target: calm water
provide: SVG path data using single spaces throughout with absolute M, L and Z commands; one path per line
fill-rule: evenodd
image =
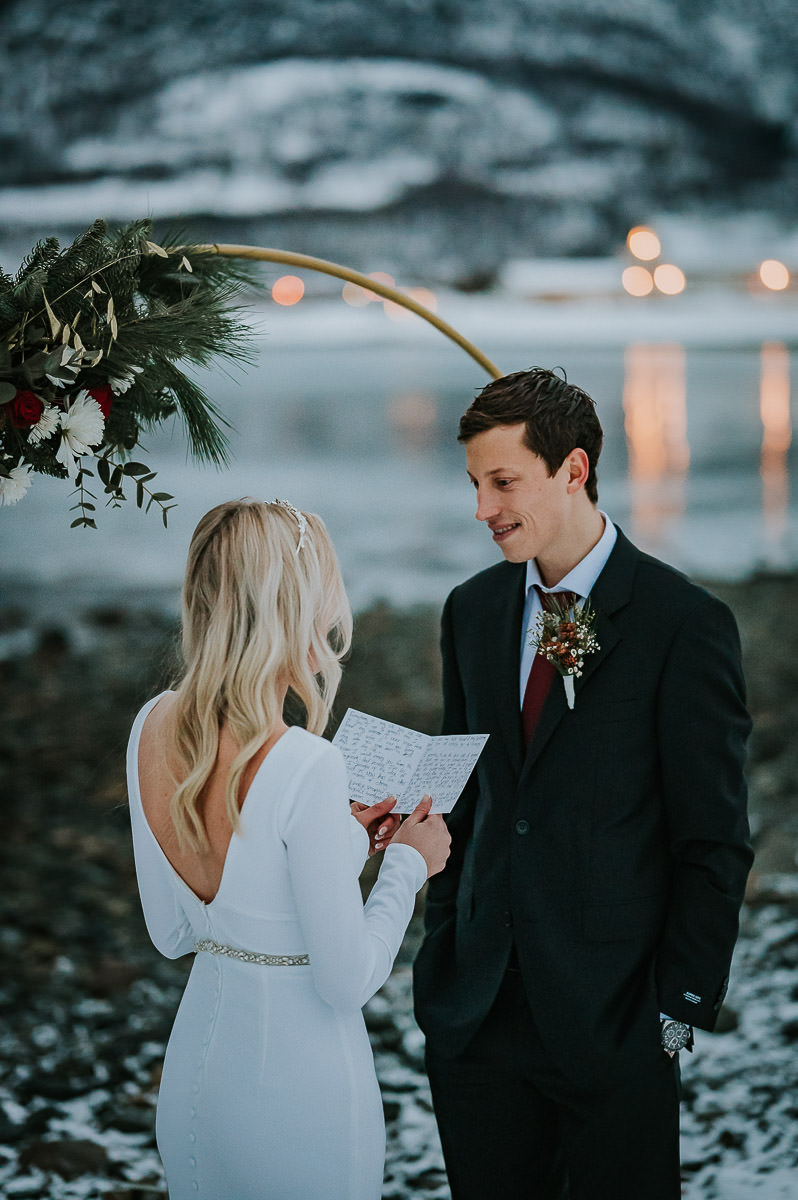
M 39 477 L 18 507 L 0 512 L 3 570 L 10 599 L 28 598 L 38 609 L 58 609 L 86 598 L 154 590 L 171 598 L 178 583 L 188 540 L 198 517 L 215 502 L 237 495 L 282 496 L 323 514 L 335 539 L 353 600 L 359 607 L 380 596 L 401 604 L 440 600 L 455 582 L 499 557 L 485 530 L 473 521 L 473 497 L 455 435 L 458 417 L 485 379 L 478 367 L 440 338 L 411 345 L 326 345 L 311 349 L 270 337 L 264 344 L 258 366 L 240 378 L 214 377 L 208 385 L 234 424 L 232 467 L 224 473 L 188 464 L 179 428 L 151 436 L 145 458 L 159 473 L 157 484 L 179 500 L 166 532 L 155 512 L 146 517 L 131 502 L 122 512 L 100 511 L 98 532 L 69 529 L 65 486 Z M 798 565 L 798 501 L 789 486 L 798 462 L 790 433 L 796 416 L 798 351 L 770 342 L 737 350 L 642 344 L 591 350 L 537 347 L 534 360 L 546 365 L 559 363 L 595 397 L 607 439 L 599 470 L 600 502 L 640 546 L 706 579 L 739 577 L 758 569 Z M 500 361 L 506 371 L 530 365 L 528 349 L 504 346 Z

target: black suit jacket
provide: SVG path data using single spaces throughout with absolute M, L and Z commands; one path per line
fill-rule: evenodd
M 434 1053 L 459 1054 L 484 1019 L 497 993 L 515 940 L 531 1010 L 549 1052 L 565 1073 L 587 1081 L 629 1073 L 660 1054 L 659 1012 L 711 1030 L 724 997 L 746 878 L 751 863 L 743 766 L 750 721 L 746 710 L 737 627 L 727 606 L 668 566 L 640 552 L 619 531 L 616 545 L 592 592 L 599 650 L 586 659 L 573 710 L 568 710 L 563 685 L 556 677 L 531 743 L 524 751 L 519 708 L 519 667 L 526 564 L 499 563 L 456 588 L 447 600 L 442 623 L 444 733 L 490 733 L 473 777 L 449 818 L 453 850 L 446 869 L 428 884 L 425 940 L 415 965 L 416 1015 Z

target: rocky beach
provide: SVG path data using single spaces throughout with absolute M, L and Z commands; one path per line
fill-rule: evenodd
M 135 886 L 124 781 L 124 751 L 131 719 L 143 701 L 168 683 L 176 667 L 176 625 L 167 611 L 131 598 L 86 605 L 74 614 L 31 621 L 24 605 L 0 608 L 0 687 L 4 716 L 0 742 L 0 790 L 4 818 L 0 999 L 0 1196 L 44 1200 L 142 1200 L 166 1196 L 154 1139 L 154 1107 L 164 1046 L 190 962 L 162 960 L 148 942 Z M 798 574 L 762 575 L 733 585 L 711 587 L 731 605 L 741 626 L 754 727 L 750 760 L 752 826 L 757 851 L 728 998 L 715 1034 L 698 1036 L 696 1050 L 684 1065 L 683 1150 L 685 1195 L 693 1200 L 740 1200 L 794 1196 L 798 1181 L 798 806 Z M 448 1195 L 423 1067 L 423 1040 L 411 1017 L 410 966 L 420 934 L 421 902 L 391 979 L 366 1008 L 389 1125 L 385 1199 L 446 1200 Z M 349 705 L 434 733 L 439 719 L 437 612 L 430 607 L 398 611 L 378 604 L 358 616 L 353 652 L 336 709 L 339 717 Z

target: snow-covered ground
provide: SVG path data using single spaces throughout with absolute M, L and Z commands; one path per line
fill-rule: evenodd
M 718 1033 L 697 1035 L 694 1055 L 683 1055 L 682 1156 L 685 1200 L 794 1200 L 798 1187 L 798 1056 L 798 890 L 793 876 L 762 879 L 755 906 L 746 910 L 728 999 Z M 3 1035 L 4 1058 L 14 1065 L 0 1088 L 0 1111 L 11 1125 L 49 1114 L 49 1135 L 71 1142 L 87 1140 L 103 1148 L 111 1165 L 68 1180 L 34 1166 L 20 1170 L 13 1148 L 0 1149 L 0 1196 L 84 1200 L 110 1193 L 128 1196 L 119 1185 L 143 1187 L 128 1197 L 158 1196 L 162 1173 L 150 1132 L 154 1116 L 153 1080 L 164 1044 L 146 1039 L 135 1049 L 127 1049 L 121 1073 L 117 1064 L 111 1083 L 101 1065 L 116 1039 L 124 1047 L 135 1047 L 137 1029 L 149 1029 L 156 1018 L 166 1025 L 179 997 L 179 972 L 171 965 L 175 981 L 139 980 L 129 991 L 124 1016 L 107 1000 L 83 1000 L 19 1025 L 17 1035 Z M 390 979 L 366 1009 L 389 1128 L 384 1200 L 448 1200 L 449 1194 L 423 1061 L 423 1039 L 412 1018 L 410 957 L 416 929 Z M 81 1055 L 97 1056 L 95 1088 L 72 1099 L 36 1098 L 36 1077 L 67 1076 Z M 70 963 L 60 959 L 60 971 L 69 973 Z

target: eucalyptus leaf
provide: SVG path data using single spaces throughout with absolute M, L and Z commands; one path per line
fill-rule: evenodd
M 30 376 L 43 375 L 46 371 L 57 369 L 60 365 L 60 353 L 57 354 L 47 353 L 43 351 L 38 351 L 23 360 L 22 369 L 26 375 Z

